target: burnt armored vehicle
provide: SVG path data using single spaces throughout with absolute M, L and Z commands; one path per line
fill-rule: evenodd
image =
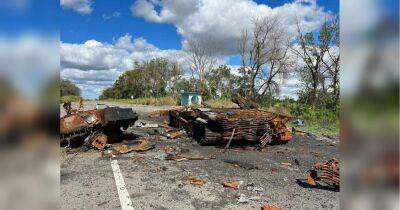
M 265 147 L 268 144 L 277 144 L 286 143 L 292 139 L 292 134 L 285 124 L 290 118 L 286 116 L 254 109 L 212 109 L 204 108 L 176 110 L 170 110 L 169 113 L 170 125 L 173 127 L 183 128 L 187 130 L 188 135 L 197 140 L 199 144 L 206 145 L 222 143 L 226 143 L 232 140 L 238 142 L 243 141 L 259 143 L 261 147 Z
M 134 124 L 138 117 L 137 113 L 130 108 L 111 107 L 107 107 L 103 109 L 88 110 L 86 111 L 77 111 L 72 113 L 67 110 L 67 115 L 63 116 L 60 120 L 60 130 L 61 144 L 64 145 L 70 146 L 71 142 L 72 142 L 78 139 L 82 139 L 88 136 L 94 132 L 100 132 L 105 134 L 108 136 L 114 135 L 120 133 L 121 135 L 123 130 Z

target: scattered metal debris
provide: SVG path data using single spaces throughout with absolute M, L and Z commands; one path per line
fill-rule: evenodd
M 286 143 L 291 140 L 292 134 L 290 130 L 286 128 L 285 124 L 289 119 L 289 117 L 268 112 L 256 110 L 242 109 L 185 109 L 181 110 L 170 110 L 169 120 L 171 126 L 186 129 L 188 135 L 193 137 L 202 145 L 206 145 L 220 143 L 226 143 L 230 141 L 236 142 L 244 141 L 259 142 L 261 147 L 263 147 L 268 144 Z
M 84 150 L 88 150 L 93 147 L 99 150 L 104 150 L 107 144 L 108 137 L 102 133 L 95 131 L 85 138 L 83 148 Z
M 189 176 L 185 177 L 184 176 L 184 180 L 189 181 L 189 183 L 195 186 L 199 187 L 203 186 L 206 182 L 203 180 Z
M 337 189 L 339 188 L 340 184 L 340 172 L 339 161 L 335 158 L 333 158 L 324 163 L 315 163 L 307 173 L 307 183 L 314 186 L 318 185 L 318 181 L 321 181 Z M 322 172 L 319 176 L 318 172 Z
M 229 160 L 226 159 L 222 161 L 230 164 L 233 164 L 234 166 L 241 167 L 247 170 L 259 169 L 259 167 L 253 164 L 252 164 L 245 162 L 241 161 Z
M 239 189 L 239 188 L 243 183 L 243 181 L 233 181 L 231 182 L 225 182 L 221 184 L 225 187 L 227 187 L 235 189 Z
M 150 112 L 148 115 L 148 117 L 153 117 L 164 116 L 168 116 L 169 114 L 169 110 L 158 110 L 156 111 Z
M 143 128 L 158 128 L 159 126 L 158 124 L 154 124 L 148 123 L 141 121 L 136 121 L 135 124 L 136 127 Z
M 248 191 L 258 192 L 262 192 L 265 190 L 261 187 L 258 187 L 253 184 L 255 183 L 250 183 L 246 185 L 246 187 Z
M 185 132 L 180 130 L 169 130 L 165 133 L 167 133 L 166 136 L 171 139 L 175 139 L 185 134 Z
M 178 162 L 188 160 L 207 160 L 212 159 L 212 158 L 201 156 L 193 156 L 193 157 L 181 155 L 182 154 L 167 154 L 164 159 L 167 160 L 173 160 Z
M 281 162 L 281 165 L 286 166 L 290 166 L 293 165 L 289 162 Z
M 123 154 L 128 153 L 133 151 L 137 152 L 141 152 L 149 150 L 155 148 L 155 146 L 154 144 L 150 144 L 148 140 L 144 138 L 139 140 L 139 144 L 137 145 L 132 146 L 128 145 L 119 145 L 112 148 L 120 154 Z
M 257 201 L 261 199 L 259 196 L 257 196 L 247 197 L 246 195 L 242 194 L 240 194 L 240 196 L 238 200 L 238 203 L 249 203 L 251 201 Z
M 101 156 L 103 157 L 112 158 L 117 156 L 118 154 L 119 156 L 118 152 L 112 149 L 107 149 L 109 150 L 102 151 Z
M 273 206 L 267 205 L 269 204 L 264 204 L 264 207 L 263 205 L 262 210 L 281 210 L 281 208 Z

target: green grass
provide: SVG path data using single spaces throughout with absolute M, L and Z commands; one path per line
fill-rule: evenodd
M 133 99 L 105 99 L 105 101 L 109 101 L 116 102 L 131 104 L 140 105 L 178 105 L 178 100 L 170 96 L 166 96 L 164 97 L 157 97 L 159 98 L 153 97 L 145 97 Z
M 291 122 L 286 125 L 289 127 L 293 127 L 298 130 L 299 130 L 313 134 L 317 136 L 326 136 L 335 138 L 339 138 L 340 127 L 340 123 L 339 116 L 335 113 L 329 110 L 325 109 L 320 109 L 309 106 L 302 105 L 295 102 L 291 103 L 278 103 L 271 107 L 265 109 L 272 112 L 277 113 L 283 114 L 291 116 L 294 120 L 299 119 L 306 121 L 304 126 L 297 126 Z
M 303 126 L 299 126 L 292 124 L 294 123 L 289 123 L 286 125 L 290 128 L 293 127 L 297 130 L 298 130 L 313 134 L 320 137 L 323 136 L 331 138 L 339 138 L 340 127 L 339 126 L 339 122 L 326 124 L 324 125 L 319 122 L 313 121 L 309 121 Z
M 74 102 L 78 101 L 80 97 L 79 96 L 71 95 L 68 95 L 60 97 L 60 103 L 69 102 Z

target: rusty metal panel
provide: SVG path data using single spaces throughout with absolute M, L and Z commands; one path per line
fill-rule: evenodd
M 320 181 L 324 182 L 337 188 L 340 186 L 340 172 L 339 161 L 335 158 L 333 158 L 324 163 L 315 163 L 307 173 L 307 182 L 311 185 L 317 185 L 317 182 Z

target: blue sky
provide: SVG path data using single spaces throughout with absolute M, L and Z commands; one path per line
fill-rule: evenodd
M 152 23 L 141 18 L 133 16 L 130 10 L 131 5 L 135 1 L 129 0 L 114 1 L 104 0 L 94 1 L 93 10 L 90 15 L 80 14 L 72 10 L 62 9 L 60 15 L 60 23 L 61 39 L 63 42 L 76 43 L 83 43 L 90 39 L 95 39 L 98 41 L 111 43 L 116 38 L 124 35 L 128 33 L 135 37 L 143 37 L 149 42 L 161 49 L 181 49 L 181 41 L 182 37 L 176 32 L 176 27 L 172 24 L 166 24 Z M 336 15 L 339 10 L 339 0 L 318 0 L 317 4 L 325 8 L 325 10 L 334 12 Z M 285 0 L 257 0 L 256 2 L 260 4 L 265 4 L 272 7 L 276 7 L 293 1 Z M 103 15 L 111 16 L 115 12 L 120 13 L 120 16 L 104 20 Z
M 301 1 L 267 0 L 248 1 L 244 0 L 226 1 L 190 0 L 180 1 L 128 0 L 115 1 L 103 0 L 61 0 L 61 6 L 59 15 L 61 40 L 61 77 L 74 81 L 83 91 L 83 96 L 87 98 L 96 98 L 105 87 L 111 86 L 121 73 L 132 68 L 132 60 L 145 60 L 157 57 L 164 57 L 177 60 L 184 63 L 184 42 L 190 39 L 212 39 L 218 51 L 220 64 L 226 64 L 236 68 L 240 63 L 240 58 L 237 54 L 237 48 L 236 44 L 241 30 L 246 29 L 251 26 L 251 16 L 271 14 L 277 14 L 281 16 L 282 24 L 286 24 L 285 28 L 294 31 L 296 21 L 292 18 L 297 17 L 308 31 L 316 30 L 328 17 L 339 14 L 339 0 L 305 0 Z M 290 95 L 290 91 L 295 84 L 293 80 L 291 87 L 283 88 Z

